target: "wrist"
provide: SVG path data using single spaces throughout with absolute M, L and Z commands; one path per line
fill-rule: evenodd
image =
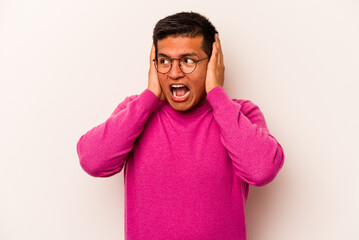
M 208 95 L 209 92 L 212 92 L 210 91 L 217 87 L 222 85 L 216 84 L 218 85 L 209 86 L 206 91 Z
M 146 88 L 151 91 L 158 99 L 160 99 L 160 95 L 161 97 L 160 93 L 158 93 L 150 87 Z

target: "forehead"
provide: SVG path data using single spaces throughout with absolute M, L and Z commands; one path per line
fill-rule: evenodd
M 199 56 L 203 56 L 206 54 L 202 48 L 203 36 L 199 36 L 194 38 L 184 37 L 174 37 L 170 36 L 168 37 L 157 41 L 158 54 L 162 53 L 168 56 L 175 58 L 185 54 L 191 53 L 195 53 Z

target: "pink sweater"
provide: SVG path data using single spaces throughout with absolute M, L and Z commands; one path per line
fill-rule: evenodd
M 160 101 L 148 88 L 140 94 L 126 98 L 105 122 L 91 129 L 78 140 L 77 150 L 82 168 L 90 175 L 96 177 L 109 177 L 121 171 L 124 166 L 125 200 L 125 235 L 127 240 L 186 240 L 190 239 L 203 240 L 246 240 L 245 205 L 248 194 L 249 184 L 259 186 L 267 184 L 274 179 L 283 164 L 284 154 L 282 147 L 268 131 L 264 117 L 259 108 L 250 101 L 230 99 L 222 87 L 216 87 L 207 94 L 207 102 L 203 105 L 187 112 L 176 111 L 165 101 Z

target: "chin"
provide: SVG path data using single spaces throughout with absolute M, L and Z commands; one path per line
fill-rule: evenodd
M 172 102 L 170 102 L 170 105 L 174 110 L 179 111 L 187 111 L 192 109 L 193 107 L 187 104 Z

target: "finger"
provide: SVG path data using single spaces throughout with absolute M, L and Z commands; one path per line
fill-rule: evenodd
M 214 36 L 214 40 L 215 40 L 214 44 L 217 51 L 216 50 L 217 58 L 217 63 L 220 63 L 221 53 L 221 46 L 220 41 L 218 35 L 218 34 L 217 32 Z
M 152 62 L 155 57 L 155 47 L 153 43 L 152 46 L 150 56 L 150 61 Z
M 217 32 L 215 35 L 215 41 L 220 52 L 222 50 L 221 45 L 221 43 Z
M 212 47 L 212 52 L 211 57 L 209 63 L 213 62 L 216 63 L 217 63 L 218 60 L 217 59 L 218 52 L 217 49 L 216 44 L 217 43 L 213 42 Z
M 155 60 L 155 53 L 156 55 L 155 51 L 155 47 L 153 43 L 152 46 L 150 56 L 150 70 L 151 68 L 154 73 L 155 71 L 154 72 L 155 65 L 154 67 L 155 63 L 153 60 L 154 58 Z
M 215 35 L 218 51 L 218 56 L 219 54 L 218 59 L 220 64 L 223 64 L 223 54 L 221 44 L 221 42 L 217 33 L 216 36 Z
M 217 65 L 221 64 L 222 60 L 221 56 L 222 57 L 221 51 L 218 45 L 218 42 L 215 42 L 215 47 L 214 45 L 215 50 L 216 62 Z

